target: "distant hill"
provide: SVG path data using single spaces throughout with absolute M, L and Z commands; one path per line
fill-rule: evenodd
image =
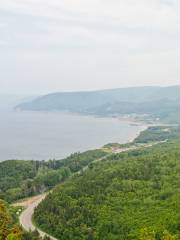
M 54 93 L 38 97 L 32 101 L 22 103 L 15 108 L 22 110 L 45 111 L 66 111 L 79 113 L 100 115 L 107 116 L 111 115 L 128 114 L 147 114 L 153 117 L 172 122 L 179 122 L 180 110 L 180 86 L 175 86 L 171 87 L 139 87 L 125 88 L 106 90 L 83 92 L 66 92 Z
M 18 104 L 19 104 L 26 101 L 27 103 L 27 101 L 31 101 L 37 97 L 33 96 L 28 96 L 28 97 L 24 95 L 20 95 L 6 94 L 0 94 L 0 110 L 4 110 L 7 111 L 12 110 L 12 108 Z

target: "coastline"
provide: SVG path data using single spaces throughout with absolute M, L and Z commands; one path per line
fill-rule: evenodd
M 136 134 L 136 136 L 131 138 L 127 143 L 133 143 L 136 138 L 139 137 L 142 132 L 147 130 L 151 125 L 142 125 L 141 128 L 142 128 L 139 133 Z
M 3 115 L 1 126 L 1 136 L 2 144 L 0 148 L 0 158 L 2 161 L 15 159 L 16 160 L 36 160 L 63 159 L 69 156 L 71 153 L 88 151 L 90 149 L 100 148 L 100 147 L 109 142 L 118 142 L 123 144 L 130 141 L 137 136 L 136 134 L 143 130 L 146 123 L 141 122 L 137 123 L 134 119 L 124 119 L 120 117 L 105 116 L 107 117 L 88 115 L 83 115 L 71 113 L 49 113 L 31 112 L 18 113 L 11 112 Z M 4 129 L 8 129 L 8 133 Z

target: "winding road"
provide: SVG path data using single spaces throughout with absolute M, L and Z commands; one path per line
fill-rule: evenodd
M 57 239 L 50 235 L 42 231 L 36 227 L 33 223 L 32 219 L 35 208 L 40 204 L 40 202 L 44 200 L 47 195 L 47 193 L 46 193 L 33 197 L 29 198 L 17 203 L 13 204 L 13 206 L 20 207 L 26 208 L 25 209 L 21 214 L 19 218 L 20 225 L 22 226 L 24 230 L 28 231 L 32 231 L 37 230 L 42 238 L 45 236 L 47 236 L 52 240 L 57 240 Z

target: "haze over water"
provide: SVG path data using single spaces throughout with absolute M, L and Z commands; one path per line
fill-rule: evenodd
M 126 122 L 123 122 L 113 118 L 99 118 L 91 116 L 85 116 L 63 113 L 31 112 L 18 112 L 10 110 L 1 110 L 0 129 L 0 161 L 11 159 L 29 159 L 46 160 L 54 158 L 58 159 L 63 158 L 74 152 L 83 151 L 100 147 L 107 143 L 114 142 L 126 143 L 137 135 L 142 130 L 143 126 L 133 126 Z

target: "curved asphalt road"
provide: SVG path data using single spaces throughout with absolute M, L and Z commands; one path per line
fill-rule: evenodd
M 19 218 L 20 224 L 23 228 L 24 230 L 28 231 L 32 231 L 37 230 L 39 233 L 41 237 L 47 236 L 52 240 L 58 240 L 55 238 L 35 227 L 32 221 L 32 217 L 35 209 L 40 203 L 42 201 L 43 201 L 47 194 L 46 192 L 45 194 L 39 195 L 28 199 L 18 203 L 14 204 L 14 206 L 20 206 L 25 208 L 25 209 L 21 214 Z

